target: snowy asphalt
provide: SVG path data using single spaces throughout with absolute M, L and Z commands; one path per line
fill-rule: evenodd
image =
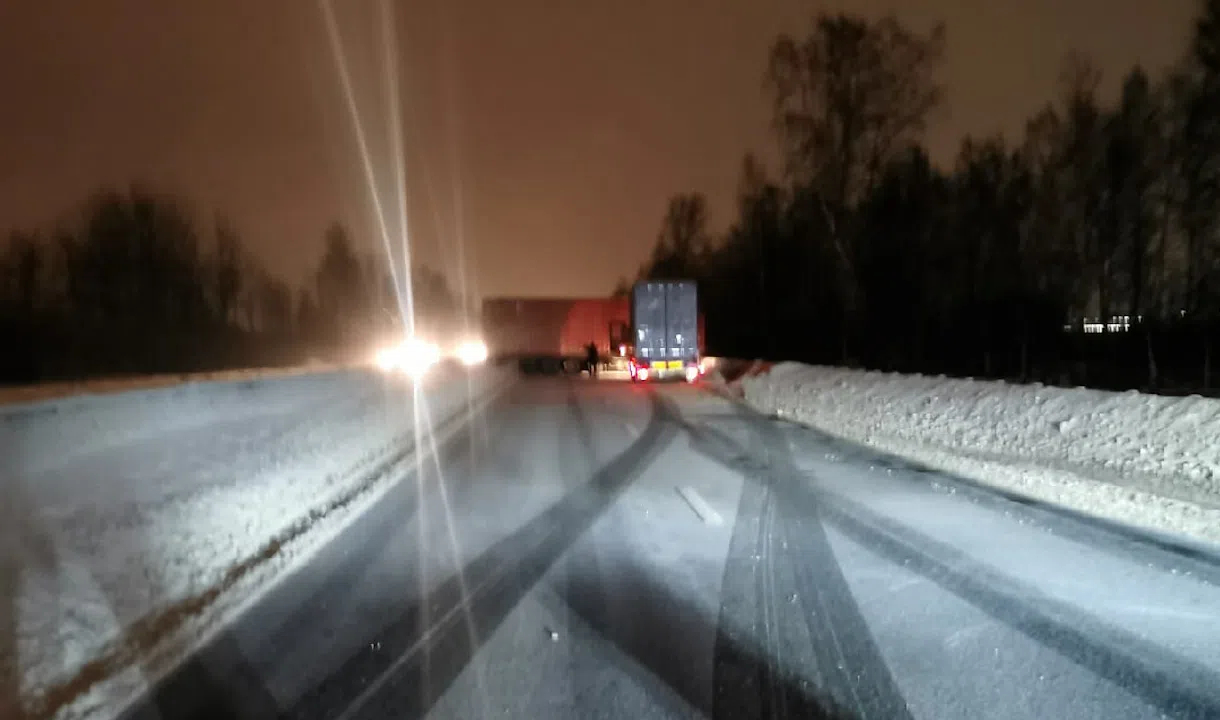
M 464 431 L 445 439 L 435 462 L 418 469 L 127 713 L 130 718 L 692 717 L 887 718 L 1220 718 L 1220 559 L 1214 553 L 991 492 L 751 411 L 694 387 L 555 380 L 523 380 Z

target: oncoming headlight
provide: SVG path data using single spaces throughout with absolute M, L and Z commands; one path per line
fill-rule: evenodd
M 470 341 L 462 344 L 458 349 L 458 358 L 464 365 L 469 366 L 480 364 L 486 361 L 488 357 L 488 348 L 483 342 L 477 341 Z
M 415 378 L 421 377 L 434 365 L 440 360 L 440 349 L 434 344 L 413 337 L 401 346 L 402 351 L 401 367 L 407 374 Z
M 378 350 L 374 359 L 375 363 L 379 369 L 385 372 L 390 372 L 400 368 L 402 361 L 402 346 L 393 346 Z

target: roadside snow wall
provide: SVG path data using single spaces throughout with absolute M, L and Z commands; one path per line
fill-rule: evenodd
M 1131 392 L 1123 393 L 872 372 L 783 363 L 762 374 L 742 376 L 736 383 L 748 404 L 813 427 L 833 435 L 916 461 L 923 465 L 1109 519 L 1220 543 L 1220 400 L 1197 397 L 1164 397 Z

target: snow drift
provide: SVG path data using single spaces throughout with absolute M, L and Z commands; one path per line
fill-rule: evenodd
M 70 716 L 114 705 L 115 694 L 81 700 L 111 676 L 134 669 L 137 683 L 156 678 L 158 662 L 175 662 L 212 626 L 326 537 L 343 511 L 351 513 L 402 473 L 396 472 L 420 435 L 455 418 L 508 384 L 511 372 L 488 368 L 473 372 L 438 373 L 415 395 L 408 380 L 355 370 L 187 384 L 112 394 L 72 397 L 0 408 L 0 457 L 4 457 L 0 541 L 0 632 L 16 635 L 15 645 L 0 644 L 0 675 L 16 676 L 32 718 L 70 707 Z
M 162 388 L 200 382 L 212 382 L 262 379 L 333 371 L 356 366 L 314 362 L 305 365 L 196 372 L 175 374 L 145 375 L 128 377 L 99 378 L 86 380 L 50 382 L 31 385 L 0 386 L 0 406 L 42 402 L 54 399 Z M 13 408 L 2 408 L 9 411 Z
M 1220 543 L 1220 400 L 1197 397 L 1172 397 L 984 381 L 881 373 L 783 363 L 760 375 L 745 374 L 737 383 L 749 404 L 832 434 L 908 458 L 928 466 L 1106 518 Z

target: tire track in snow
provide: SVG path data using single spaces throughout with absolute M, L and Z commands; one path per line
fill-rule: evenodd
M 1081 609 L 1045 595 L 1035 587 L 1007 577 L 958 550 L 894 523 L 851 501 L 826 493 L 820 494 L 824 514 L 835 527 L 869 551 L 927 579 L 973 605 L 1000 624 L 1010 628 L 1069 659 L 1161 710 L 1165 717 L 1199 719 L 1220 717 L 1220 674 L 1189 659 L 1177 655 L 1119 627 L 1113 626 Z
M 814 486 L 809 479 L 793 475 L 794 481 L 783 486 L 784 508 L 798 516 L 819 516 L 869 551 L 923 577 L 974 606 L 1000 624 L 1073 661 L 1160 709 L 1168 718 L 1220 718 L 1220 673 L 1158 646 L 1094 616 L 1084 610 L 1049 597 L 1032 586 L 1013 579 L 955 549 L 872 512 L 860 504 Z M 727 434 L 709 429 L 701 430 L 715 441 L 706 445 L 721 448 L 712 456 L 747 473 L 769 464 L 777 455 L 770 454 L 760 463 L 759 452 L 743 447 Z M 750 424 L 771 423 L 761 416 Z M 782 463 L 786 442 L 777 454 Z
M 266 689 L 260 686 L 257 669 L 249 666 L 229 632 L 213 640 L 162 681 L 144 698 L 124 715 L 125 720 L 176 718 L 260 718 L 277 716 L 279 711 Z M 266 642 L 286 653 L 298 653 L 295 643 L 303 628 L 329 605 L 342 603 L 401 525 L 418 514 L 421 503 L 418 487 L 408 481 L 431 464 L 426 462 L 407 468 L 395 491 L 402 491 L 399 496 L 387 495 L 344 530 L 345 534 L 360 537 L 355 551 L 346 552 L 338 563 L 322 554 L 309 565 L 310 586 L 292 604 L 290 613 L 275 616 L 275 629 L 268 633 Z M 480 432 L 472 423 L 464 423 L 458 431 L 437 437 L 437 449 L 441 465 L 461 454 Z M 502 406 L 511 396 L 511 391 L 497 397 L 487 407 Z M 298 586 L 280 586 L 271 593 L 291 592 L 297 598 Z
M 796 471 L 784 443 L 767 419 L 743 408 L 736 418 L 750 429 L 751 445 L 748 449 L 732 437 L 707 426 L 686 424 L 694 450 L 746 475 L 724 572 L 720 621 L 714 663 L 715 718 L 910 718 L 908 708 L 871 636 L 830 547 L 816 509 L 792 504 L 788 487 L 793 484 Z M 792 626 L 803 627 L 809 646 L 793 649 Z M 761 645 L 760 652 L 750 653 L 746 648 Z
M 408 605 L 395 621 L 375 634 L 382 642 L 351 657 L 345 664 L 296 703 L 287 718 L 382 717 L 422 718 L 517 604 L 668 443 L 673 435 L 673 426 L 654 402 L 651 421 L 637 440 L 594 474 L 589 482 L 574 489 L 534 519 L 478 557 L 423 598 Z M 474 627 L 476 637 L 472 643 L 467 631 L 468 620 Z M 435 620 L 425 625 L 425 616 Z
M 826 536 L 820 507 L 813 503 L 794 502 L 793 492 L 803 481 L 792 459 L 788 444 L 772 420 L 749 415 L 753 441 L 753 454 L 764 459 L 765 479 L 776 504 L 778 523 L 774 536 L 780 547 L 775 549 L 794 574 L 791 599 L 803 610 L 803 620 L 810 633 L 816 665 L 833 707 L 844 708 L 850 716 L 858 718 L 911 718 L 910 711 L 858 607 Z

